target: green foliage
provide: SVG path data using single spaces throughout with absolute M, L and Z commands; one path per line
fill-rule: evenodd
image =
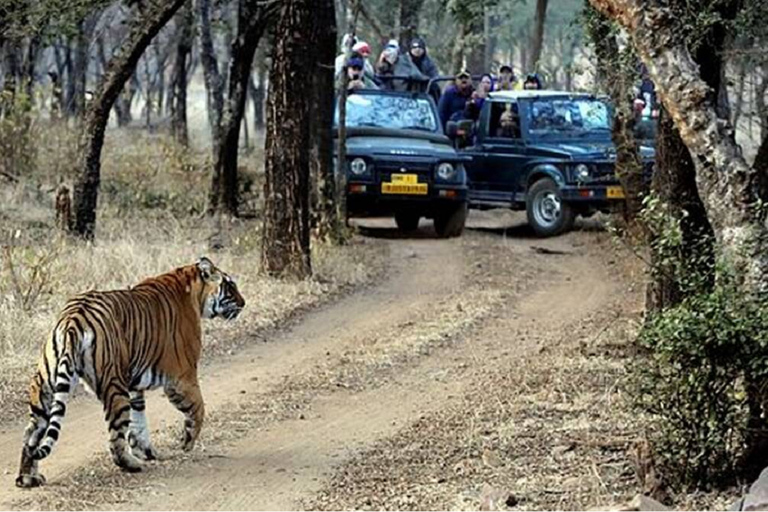
M 654 254 L 653 273 L 662 274 L 679 287 L 680 303 L 649 318 L 638 339 L 641 354 L 633 364 L 630 372 L 637 406 L 651 417 L 649 436 L 665 479 L 678 489 L 705 488 L 732 483 L 741 473 L 743 460 L 755 436 L 755 419 L 759 417 L 767 397 L 763 385 L 768 377 L 768 309 L 765 302 L 745 296 L 738 288 L 726 262 L 721 262 L 714 270 L 705 250 L 698 251 L 694 242 L 685 239 L 680 225 L 686 218 L 677 216 L 656 196 L 645 198 L 642 221 L 653 235 L 650 247 Z M 768 430 L 763 419 L 757 429 Z M 718 276 L 713 287 L 712 272 Z
M 636 360 L 633 373 L 638 405 L 652 416 L 651 440 L 666 480 L 680 488 L 704 488 L 731 483 L 738 474 L 740 462 L 749 438 L 749 405 L 747 399 L 755 390 L 749 383 L 764 382 L 768 376 L 768 310 L 765 305 L 746 298 L 732 285 L 720 283 L 712 292 L 689 297 L 676 307 L 667 310 L 651 319 L 640 334 L 639 343 L 647 352 L 647 357 Z

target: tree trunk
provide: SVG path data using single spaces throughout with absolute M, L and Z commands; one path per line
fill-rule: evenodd
M 266 180 L 264 188 L 265 204 L 261 261 L 263 271 L 271 275 L 303 279 L 311 275 L 309 204 L 309 106 L 312 82 L 303 75 L 316 61 L 316 41 L 311 40 L 314 12 L 314 0 L 283 0 L 275 32 L 275 41 L 270 81 L 271 93 L 268 97 L 268 120 L 266 146 Z
M 695 163 L 697 188 L 707 211 L 707 216 L 714 230 L 720 251 L 732 269 L 733 276 L 747 295 L 762 295 L 768 292 L 768 233 L 765 224 L 764 209 L 754 207 L 768 198 L 761 196 L 758 173 L 748 166 L 733 138 L 733 129 L 729 122 L 718 117 L 712 90 L 700 76 L 698 66 L 690 54 L 683 35 L 676 28 L 676 20 L 669 9 L 660 4 L 658 0 L 590 0 L 593 5 L 626 28 L 641 58 L 648 68 L 664 105 L 674 121 Z
M 200 55 L 203 67 L 207 98 L 208 118 L 212 134 L 212 146 L 217 148 L 220 135 L 221 118 L 223 111 L 223 84 L 217 62 L 212 39 L 210 19 L 210 0 L 196 0 L 200 26 Z
M 545 23 L 546 21 L 546 13 L 548 5 L 548 0 L 536 0 L 536 7 L 534 25 L 534 30 L 531 41 L 531 47 L 530 60 L 528 63 L 528 70 L 531 72 L 538 71 L 543 45 Z
M 655 167 L 652 184 L 652 192 L 666 207 L 666 213 L 679 220 L 682 239 L 676 254 L 665 254 L 663 245 L 653 244 L 656 248 L 651 252 L 653 275 L 646 294 L 646 311 L 654 313 L 676 305 L 686 296 L 707 291 L 714 283 L 714 234 L 696 186 L 696 170 L 690 154 L 672 120 L 663 108 L 658 121 Z M 683 267 L 688 275 L 687 283 L 681 283 L 679 272 L 675 267 Z M 695 277 L 697 285 L 692 287 L 691 283 Z M 651 237 L 658 235 L 651 232 Z
M 75 47 L 71 78 L 74 90 L 72 109 L 72 114 L 76 117 L 83 117 L 85 112 L 86 104 L 87 75 L 89 64 L 89 47 L 99 16 L 96 12 L 87 16 L 78 24 L 78 32 L 75 39 Z
M 76 216 L 75 231 L 79 236 L 89 240 L 94 238 L 97 204 L 100 181 L 100 159 L 109 113 L 124 85 L 130 78 L 141 56 L 151 41 L 186 0 L 155 0 L 151 2 L 144 2 L 136 11 L 125 40 L 120 49 L 110 60 L 107 71 L 102 77 L 93 100 L 87 109 L 79 146 L 79 159 L 78 163 L 80 174 L 75 185 L 75 195 L 74 199 Z
M 336 191 L 333 164 L 333 149 L 334 143 L 332 129 L 334 113 L 334 79 L 333 66 L 336 52 L 335 43 L 337 34 L 333 4 L 332 0 L 318 0 L 314 22 L 312 40 L 317 41 L 318 60 L 313 64 L 311 78 L 313 82 L 310 109 L 310 172 L 314 182 L 313 193 L 315 209 L 317 216 L 317 231 L 319 239 L 330 239 L 337 243 L 343 240 L 344 221 L 339 215 L 336 206 Z
M 187 75 L 188 71 L 187 64 L 191 53 L 194 40 L 194 18 L 191 3 L 186 3 L 177 16 L 177 28 L 175 58 L 172 76 L 172 95 L 170 103 L 171 113 L 171 125 L 172 133 L 177 142 L 183 146 L 188 147 L 189 143 L 187 117 L 187 90 L 188 82 Z
M 248 83 L 255 53 L 266 26 L 269 13 L 259 0 L 240 0 L 238 7 L 238 33 L 233 42 L 231 51 L 228 95 L 221 123 L 218 145 L 214 147 L 214 166 L 211 191 L 209 201 L 209 210 L 211 214 L 220 209 L 232 216 L 238 216 L 238 152 L 240 131 L 245 110 Z
M 400 46 L 403 51 L 407 51 L 408 47 L 412 38 L 418 35 L 420 12 L 425 0 L 400 0 Z
M 624 213 L 625 220 L 630 224 L 634 223 L 642 209 L 642 201 L 647 192 L 643 176 L 643 164 L 634 135 L 635 119 L 632 107 L 632 96 L 635 74 L 633 66 L 622 65 L 623 58 L 611 22 L 602 14 L 594 10 L 587 3 L 588 34 L 594 46 L 597 59 L 597 68 L 601 87 L 608 92 L 614 107 L 612 138 L 616 151 L 616 174 L 625 192 L 626 199 Z

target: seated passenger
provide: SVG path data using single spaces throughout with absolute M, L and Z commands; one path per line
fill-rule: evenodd
M 510 65 L 505 64 L 500 67 L 498 80 L 494 89 L 496 91 L 508 91 L 520 89 L 520 85 L 517 83 L 517 79 L 514 74 L 513 69 Z
M 381 89 L 397 91 L 420 91 L 422 87 L 428 80 L 412 62 L 408 54 L 400 54 L 398 41 L 394 40 L 390 40 L 380 56 L 376 66 L 376 71 Z M 403 77 L 408 79 L 392 78 L 394 77 Z
M 457 113 L 462 113 L 466 106 L 467 101 L 472 97 L 473 90 L 471 82 L 471 76 L 468 71 L 463 70 L 456 75 L 454 84 L 447 87 L 440 98 L 438 109 L 441 122 L 445 128 L 449 120 Z
M 506 109 L 502 114 L 500 118 L 500 124 L 496 134 L 497 137 L 510 138 L 520 138 L 519 116 L 512 109 L 512 105 L 507 105 Z
M 348 80 L 348 90 L 367 89 L 378 89 L 375 83 L 367 77 L 364 71 L 364 59 L 358 55 L 354 55 L 348 62 L 347 66 Z
M 541 79 L 537 73 L 529 73 L 526 77 L 522 87 L 527 90 L 539 90 L 543 89 L 543 84 Z

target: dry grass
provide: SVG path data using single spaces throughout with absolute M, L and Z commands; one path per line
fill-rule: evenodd
M 316 246 L 313 251 L 315 278 L 304 282 L 283 282 L 259 276 L 260 233 L 258 221 L 231 221 L 219 226 L 202 214 L 208 188 L 207 154 L 182 150 L 163 136 L 154 136 L 138 131 L 110 131 L 104 151 L 102 191 L 99 205 L 96 244 L 84 244 L 59 235 L 54 226 L 54 195 L 58 182 L 70 179 L 65 163 L 74 140 L 64 127 L 50 128 L 49 137 L 38 147 L 39 160 L 35 174 L 0 190 L 0 245 L 5 248 L 0 255 L 0 402 L 5 404 L 3 420 L 10 420 L 23 410 L 23 396 L 41 343 L 46 339 L 59 310 L 68 297 L 85 290 L 126 288 L 142 279 L 194 261 L 203 254 L 210 256 L 217 265 L 235 276 L 249 305 L 236 323 L 206 322 L 206 353 L 228 350 L 249 340 L 248 333 L 278 324 L 294 312 L 318 303 L 325 296 L 349 286 L 360 285 L 372 277 L 369 267 L 382 259 L 372 255 L 371 243 L 360 242 L 344 248 Z M 252 181 L 259 181 L 261 155 L 255 154 L 242 159 Z M 214 253 L 209 250 L 209 237 L 216 232 L 225 248 Z

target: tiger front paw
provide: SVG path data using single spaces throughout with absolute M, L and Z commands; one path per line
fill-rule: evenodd
M 15 482 L 16 486 L 20 488 L 32 488 L 41 486 L 45 484 L 46 480 L 43 475 L 38 473 L 39 474 L 20 474 L 17 478 Z

